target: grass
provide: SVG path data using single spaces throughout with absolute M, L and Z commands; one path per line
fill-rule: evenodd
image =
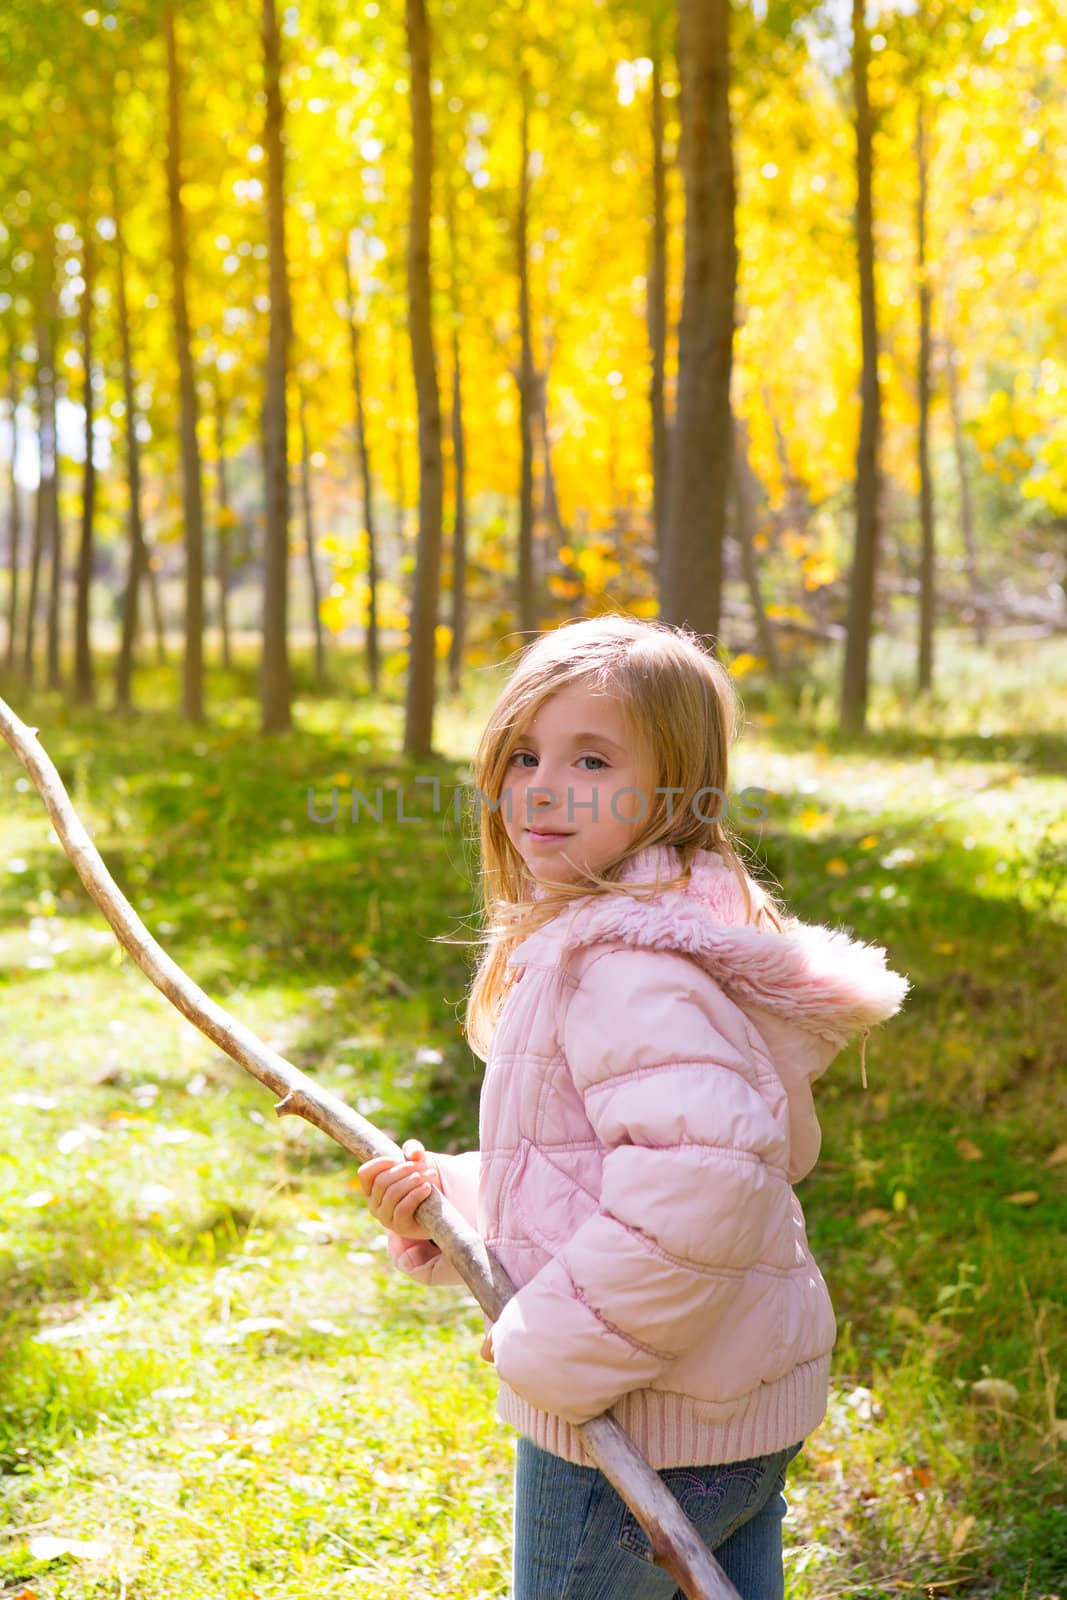
M 7 1131 L 0 1161 L 0 1595 L 143 1600 L 416 1595 L 468 1600 L 507 1594 L 513 1437 L 494 1419 L 494 1374 L 478 1357 L 483 1318 L 465 1293 L 420 1290 L 389 1271 L 346 1156 L 305 1125 L 274 1118 L 269 1098 L 166 1005 L 118 949 L 51 836 L 38 798 L 7 757 L 0 765 L 0 1095 Z M 939 664 L 950 692 L 915 703 L 907 698 L 908 661 L 881 642 L 870 733 L 858 741 L 836 735 L 829 669 L 813 667 L 798 701 L 742 681 L 749 723 L 732 785 L 767 788 L 767 820 L 743 835 L 798 913 L 883 944 L 914 985 L 903 1014 L 868 1040 L 866 1093 L 853 1046 L 819 1085 L 824 1157 L 800 1194 L 840 1317 L 831 1410 L 791 1473 L 786 1530 L 790 1597 L 941 1595 L 1031 1600 L 1067 1594 L 1063 1397 L 1066 1100 L 1062 1051 L 1067 979 L 1067 745 L 1062 728 L 1067 648 L 1049 641 L 1024 662 L 947 640 Z M 153 669 L 138 683 L 143 713 L 127 721 L 4 690 L 40 734 L 118 880 L 181 965 L 234 1013 L 391 1132 L 458 1149 L 474 1141 L 479 1068 L 459 1033 L 470 951 L 434 937 L 469 938 L 476 906 L 475 856 L 449 808 L 494 685 L 491 673 L 440 711 L 435 761 L 415 766 L 396 755 L 402 718 L 399 678 L 374 702 L 342 662 L 331 694 L 301 685 L 297 732 L 265 742 L 257 735 L 251 667 L 211 680 L 212 723 L 192 732 L 176 720 L 174 676 Z M 311 821 L 307 795 L 372 795 L 383 786 L 383 820 Z M 432 813 L 428 774 L 440 778 L 446 813 Z M 396 820 L 397 791 L 420 824 Z

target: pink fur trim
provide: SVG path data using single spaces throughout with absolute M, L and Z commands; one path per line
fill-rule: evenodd
M 885 1020 L 898 1012 L 910 986 L 907 979 L 887 966 L 885 949 L 856 939 L 848 931 L 790 919 L 783 934 L 746 925 L 745 895 L 735 873 L 715 852 L 698 851 L 687 890 L 658 890 L 646 898 L 615 891 L 584 897 L 517 947 L 507 965 L 555 964 L 566 949 L 616 941 L 634 947 L 677 951 L 695 957 L 733 998 L 768 1008 L 841 1047 L 860 1029 Z M 627 862 L 618 881 L 631 884 L 668 880 L 679 871 L 679 858 L 673 847 L 658 844 L 638 853 Z

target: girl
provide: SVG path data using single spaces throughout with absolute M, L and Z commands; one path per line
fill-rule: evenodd
M 541 636 L 526 650 L 491 714 L 474 760 L 488 933 L 467 1006 L 466 1037 L 485 1062 L 478 1151 L 438 1156 L 409 1139 L 402 1164 L 379 1158 L 360 1167 L 360 1181 L 399 1269 L 424 1284 L 459 1281 L 414 1215 L 434 1184 L 471 1219 L 518 1287 L 482 1348 L 499 1373 L 499 1415 L 518 1430 L 513 1600 L 671 1600 L 674 1581 L 655 1564 L 639 1524 L 584 1452 L 575 1426 L 610 1408 L 673 1491 L 745 1600 L 781 1600 L 784 1469 L 825 1413 L 835 1320 L 793 1187 L 814 1166 L 820 1138 L 810 1086 L 851 1036 L 898 1011 L 909 984 L 886 966 L 884 950 L 791 917 L 746 871 L 724 817 L 729 748 L 739 729 L 739 705 L 726 670 L 685 630 L 615 615 L 575 622 Z

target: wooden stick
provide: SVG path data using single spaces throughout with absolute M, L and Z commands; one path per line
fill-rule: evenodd
M 302 1116 L 362 1161 L 385 1155 L 402 1160 L 399 1146 L 335 1095 L 317 1085 L 210 998 L 181 969 L 151 935 L 112 878 L 71 803 L 56 768 L 37 740 L 37 730 L 24 725 L 0 698 L 0 731 L 31 777 L 46 806 L 56 834 L 89 893 L 131 958 L 175 1007 L 227 1055 L 280 1097 L 276 1112 Z M 653 1556 L 692 1600 L 739 1600 L 737 1593 L 675 1499 L 610 1412 L 604 1413 L 578 1428 L 587 1452 L 637 1517 L 651 1543 Z M 417 1210 L 417 1219 L 462 1277 L 491 1321 L 495 1321 L 516 1290 L 504 1270 L 460 1212 L 435 1189 Z

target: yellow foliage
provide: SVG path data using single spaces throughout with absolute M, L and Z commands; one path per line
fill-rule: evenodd
M 735 677 L 742 677 L 753 670 L 766 667 L 766 663 L 764 659 L 747 652 L 741 652 L 730 661 L 729 668 L 731 675 Z
M 439 660 L 447 659 L 450 648 L 452 636 L 452 628 L 446 624 L 438 624 L 435 629 L 435 657 Z

